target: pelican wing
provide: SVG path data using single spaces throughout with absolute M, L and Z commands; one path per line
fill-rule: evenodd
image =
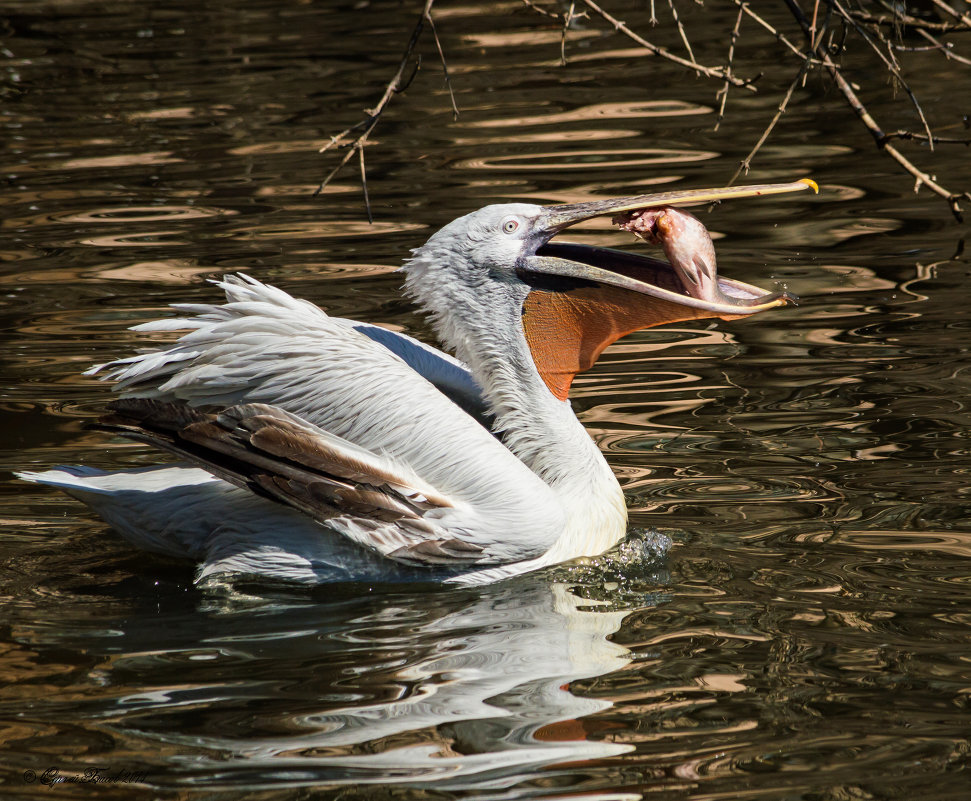
M 228 303 L 218 306 L 180 306 L 196 316 L 139 326 L 140 330 L 190 330 L 170 347 L 107 365 L 107 373 L 130 400 L 144 404 L 117 408 L 113 429 L 188 457 L 220 477 L 297 508 L 358 543 L 397 560 L 456 564 L 502 564 L 540 557 L 556 541 L 565 524 L 562 507 L 550 488 L 487 430 L 411 364 L 422 358 L 457 367 L 453 361 L 427 348 L 400 347 L 411 355 L 407 360 L 353 322 L 330 317 L 314 306 L 246 277 L 222 281 Z M 193 416 L 213 407 L 223 411 L 203 419 Z
M 468 367 L 459 360 L 429 345 L 400 332 L 391 331 L 371 324 L 354 321 L 347 321 L 357 331 L 385 347 L 400 358 L 413 369 L 428 380 L 453 401 L 488 428 L 493 418 L 480 389 Z
M 456 358 L 407 335 L 362 322 L 329 316 L 315 305 L 240 273 L 213 282 L 225 292 L 227 304 L 172 304 L 174 309 L 194 316 L 158 320 L 132 327 L 134 331 L 147 332 L 189 331 L 173 347 L 120 359 L 91 368 L 85 375 L 102 374 L 102 378 L 116 380 L 116 390 L 141 397 L 176 398 L 193 402 L 205 395 L 210 403 L 218 390 L 221 401 L 241 400 L 249 390 L 265 386 L 271 371 L 260 370 L 250 377 L 241 368 L 242 358 L 256 356 L 254 348 L 270 348 L 290 354 L 286 364 L 292 375 L 299 356 L 313 358 L 316 348 L 326 348 L 337 326 L 354 330 L 387 349 L 479 421 L 486 424 L 490 416 L 480 388 L 465 365 Z M 191 373 L 184 372 L 191 362 L 216 366 L 219 373 L 204 375 L 200 368 Z M 310 385 L 318 373 L 308 364 L 303 374 Z M 315 387 L 307 385 L 306 390 L 312 395 Z M 232 377 L 226 368 L 235 368 Z
M 149 443 L 197 463 L 224 480 L 293 507 L 326 524 L 342 518 L 358 520 L 358 526 L 342 526 L 353 540 L 383 556 L 407 563 L 454 565 L 489 563 L 494 560 L 485 547 L 450 536 L 435 519 L 454 504 L 399 466 L 274 407 L 261 404 L 238 405 L 216 413 L 205 413 L 182 404 L 145 399 L 124 399 L 109 405 L 112 412 L 95 427 Z

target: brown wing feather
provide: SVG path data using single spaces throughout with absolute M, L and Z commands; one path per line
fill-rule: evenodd
M 450 507 L 449 500 L 425 487 L 411 487 L 405 478 L 377 462 L 376 456 L 370 464 L 367 452 L 330 435 L 278 408 L 262 404 L 243 404 L 213 414 L 181 404 L 141 398 L 125 398 L 108 405 L 111 412 L 93 427 L 145 442 L 195 462 L 224 480 L 295 508 L 320 521 L 342 515 L 395 524 L 407 543 L 388 551 L 376 542 L 371 546 L 393 559 L 419 564 L 463 564 L 487 562 L 482 547 L 442 535 L 442 530 L 422 517 L 428 511 Z

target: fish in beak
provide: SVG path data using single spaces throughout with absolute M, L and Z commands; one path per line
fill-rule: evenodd
M 575 374 L 591 367 L 605 347 L 627 333 L 664 323 L 709 317 L 733 319 L 797 301 L 790 293 L 766 290 L 717 275 L 714 247 L 703 223 L 680 207 L 730 199 L 819 189 L 809 178 L 797 182 L 670 192 L 547 207 L 534 227 L 535 249 L 519 261 L 518 274 L 531 288 L 523 307 L 522 326 L 534 360 L 546 385 L 558 398 L 565 399 Z M 599 216 L 611 216 L 615 224 L 664 249 L 668 262 L 617 250 L 549 240 L 572 225 Z

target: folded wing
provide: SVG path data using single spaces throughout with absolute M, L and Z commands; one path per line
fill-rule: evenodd
M 406 335 L 366 323 L 329 316 L 317 306 L 240 273 L 215 282 L 226 294 L 226 304 L 173 304 L 173 308 L 193 316 L 157 320 L 136 326 L 131 330 L 143 332 L 189 331 L 174 346 L 92 367 L 86 374 L 102 373 L 102 378 L 116 380 L 116 390 L 132 395 L 210 403 L 236 403 L 254 390 L 269 395 L 274 390 L 272 378 L 285 369 L 296 387 L 312 400 L 319 369 L 316 358 L 333 346 L 335 333 L 353 330 L 385 348 L 481 422 L 489 417 L 480 389 L 466 366 L 454 357 Z M 274 353 L 288 356 L 273 366 L 267 363 Z M 277 384 L 281 393 L 287 389 L 284 381 Z
M 181 457 L 203 464 L 211 473 L 231 483 L 293 507 L 324 524 L 337 521 L 351 539 L 383 556 L 407 563 L 430 564 L 479 564 L 497 561 L 487 543 L 480 544 L 455 538 L 438 522 L 454 504 L 405 469 L 319 429 L 282 410 L 259 403 L 231 407 L 217 414 L 203 412 L 184 405 L 145 399 L 126 399 L 111 404 L 111 413 L 96 427 L 155 445 Z M 357 519 L 357 526 L 346 522 Z
M 349 321 L 330 317 L 312 305 L 248 278 L 225 280 L 228 302 L 221 306 L 180 306 L 196 316 L 140 326 L 140 330 L 190 330 L 169 348 L 108 364 L 108 377 L 115 378 L 126 395 L 105 425 L 110 430 L 152 443 L 198 463 L 221 478 L 298 509 L 367 548 L 394 560 L 424 564 L 483 565 L 515 562 L 540 556 L 556 541 L 565 524 L 561 505 L 547 485 L 436 385 L 399 354 Z M 477 387 L 463 382 L 464 368 L 431 348 L 406 344 L 399 348 L 436 365 L 449 376 L 452 390 L 474 403 Z

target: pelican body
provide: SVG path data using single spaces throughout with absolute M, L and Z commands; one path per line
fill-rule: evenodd
M 797 191 L 813 184 L 797 183 L 657 194 L 550 207 L 519 203 L 492 205 L 457 219 L 434 234 L 403 266 L 406 291 L 427 314 L 454 357 L 409 337 L 368 324 L 330 316 L 315 306 L 242 274 L 217 281 L 227 300 L 221 305 L 175 305 L 184 316 L 136 326 L 135 331 L 187 333 L 169 347 L 95 367 L 123 394 L 96 427 L 154 445 L 178 457 L 178 463 L 113 473 L 69 466 L 19 477 L 60 488 L 90 506 L 134 545 L 146 550 L 198 561 L 197 582 L 223 581 L 244 574 L 304 583 L 423 580 L 467 584 L 493 581 L 558 562 L 604 553 L 625 536 L 627 517 L 622 490 L 607 463 L 572 411 L 567 396 L 574 375 L 590 367 L 608 344 L 632 331 L 666 322 L 716 316 L 731 319 L 786 304 L 792 298 L 717 276 L 708 233 L 678 206 L 726 198 Z M 644 216 L 639 228 L 663 246 L 673 264 L 613 250 L 549 241 L 568 226 L 598 215 Z

